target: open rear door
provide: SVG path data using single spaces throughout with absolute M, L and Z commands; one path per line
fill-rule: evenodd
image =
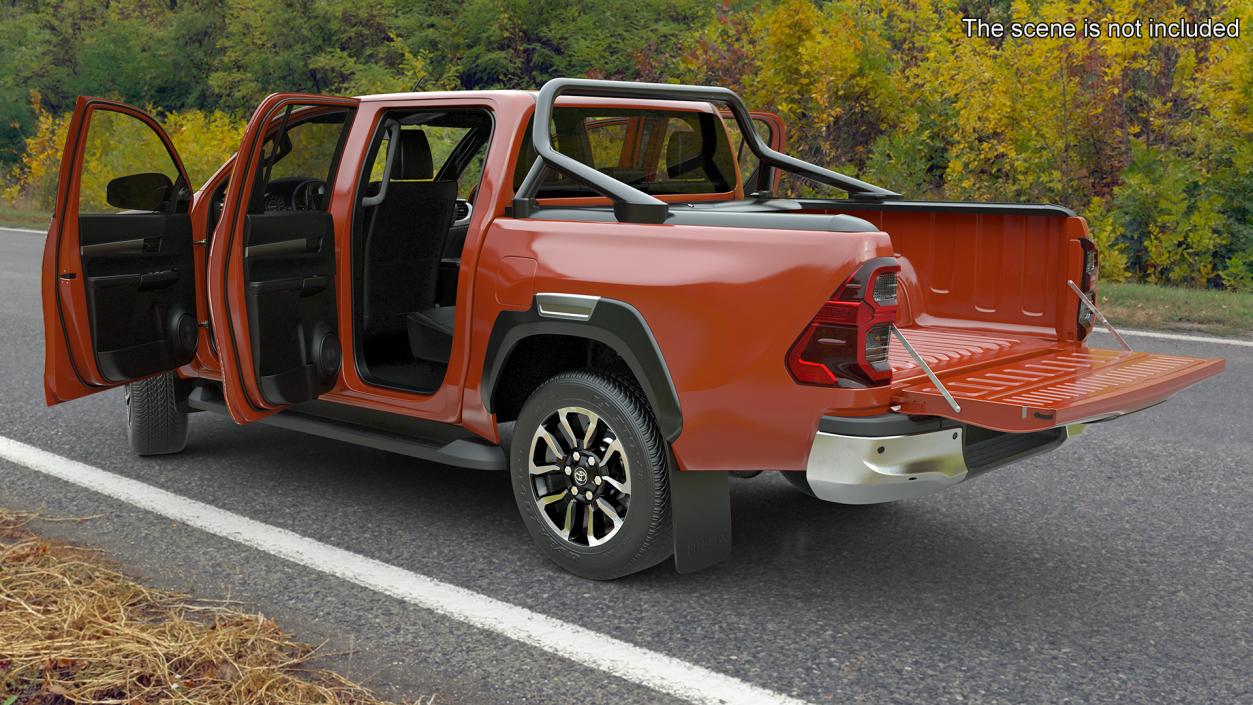
M 291 404 L 309 400 L 331 389 L 338 377 L 342 354 L 337 317 L 335 274 L 335 226 L 328 208 L 344 142 L 358 103 L 356 99 L 299 94 L 275 94 L 266 99 L 252 116 L 234 164 L 220 228 L 211 244 L 208 295 L 214 337 L 220 349 L 225 400 L 234 419 L 240 423 L 254 422 Z
M 1116 350 L 1094 349 L 1075 343 L 1054 345 L 1001 363 L 993 360 L 937 374 L 961 410 L 955 411 L 925 376 L 914 376 L 894 389 L 894 399 L 903 413 L 941 416 L 982 427 L 1009 432 L 1032 432 L 1070 424 L 1102 420 L 1137 411 L 1162 402 L 1175 393 L 1223 370 L 1225 361 Z M 893 359 L 904 358 L 906 354 L 892 350 Z M 960 337 L 967 341 L 972 337 L 968 332 Z
M 132 106 L 97 98 L 79 97 L 71 119 L 62 158 L 55 209 L 45 247 L 42 269 L 42 290 L 45 336 L 45 393 L 49 406 L 182 366 L 193 358 L 198 336 L 193 252 L 195 236 L 189 212 L 191 192 L 184 168 L 169 138 L 154 119 Z

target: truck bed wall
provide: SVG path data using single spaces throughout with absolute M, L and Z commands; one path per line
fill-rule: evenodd
M 903 258 L 901 325 L 919 324 L 1010 331 L 1074 340 L 1078 300 L 1066 285 L 1066 279 L 1080 280 L 1083 256 L 1077 239 L 1088 235 L 1084 219 L 1072 215 L 1001 212 L 968 212 L 941 208 L 931 211 L 821 208 L 805 212 L 847 213 L 867 220 L 890 235 L 895 253 Z

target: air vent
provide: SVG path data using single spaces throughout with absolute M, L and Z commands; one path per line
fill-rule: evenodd
M 459 222 L 469 219 L 471 208 L 468 202 L 459 200 L 455 203 L 454 221 Z

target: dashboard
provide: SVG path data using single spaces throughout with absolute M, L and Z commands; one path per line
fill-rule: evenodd
M 322 180 L 301 177 L 286 177 L 272 180 L 267 186 L 264 196 L 264 212 L 289 211 L 302 211 L 321 210 L 325 202 L 326 186 Z
M 326 194 L 326 184 L 318 179 L 303 177 L 286 177 L 272 180 L 268 185 L 263 198 L 264 212 L 278 212 L 322 210 L 325 204 Z M 223 211 L 226 193 L 225 184 L 215 192 L 212 209 L 214 224 L 219 220 Z

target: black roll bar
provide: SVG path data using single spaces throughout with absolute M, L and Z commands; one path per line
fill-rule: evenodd
M 724 103 L 729 107 L 748 146 L 762 164 L 847 191 L 852 199 L 874 201 L 900 198 L 900 194 L 778 152 L 764 142 L 754 128 L 748 109 L 741 98 L 733 91 L 719 87 L 567 78 L 555 78 L 545 83 L 537 96 L 532 133 L 533 145 L 538 157 L 515 194 L 512 206 L 513 217 L 527 217 L 537 208 L 536 197 L 547 170 L 551 168 L 585 184 L 613 201 L 615 215 L 620 222 L 664 223 L 668 215 L 668 204 L 558 151 L 553 147 L 549 132 L 556 100 L 561 95 Z M 768 173 L 763 169 L 761 179 Z

